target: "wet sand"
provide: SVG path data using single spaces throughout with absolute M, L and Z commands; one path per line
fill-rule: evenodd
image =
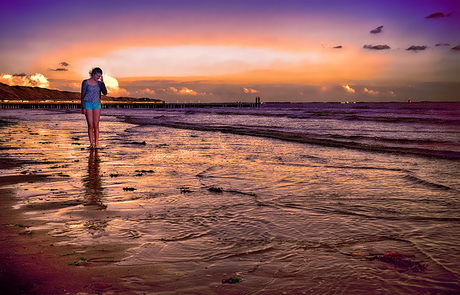
M 0 127 L 0 185 L 1 189 L 0 288 L 14 294 L 29 292 L 35 294 L 191 294 L 322 294 L 344 293 L 363 294 L 456 294 L 458 290 L 458 240 L 456 236 L 458 187 L 455 176 L 447 179 L 438 177 L 458 170 L 457 162 L 434 162 L 421 158 L 384 155 L 295 143 L 228 133 L 177 129 L 139 124 L 108 115 L 102 117 L 102 147 L 96 153 L 87 149 L 86 125 L 80 113 L 17 110 L 3 113 L 1 117 L 17 123 Z M 242 282 L 224 285 L 221 281 L 235 276 L 242 278 Z M 402 253 L 404 256 L 388 257 L 377 253 Z M 120 111 L 125 115 L 140 113 Z M 396 257 L 407 257 L 402 262 Z
M 0 244 L 0 289 L 7 294 L 31 293 L 38 294 L 53 294 L 85 292 L 90 293 L 105 291 L 123 291 L 119 278 L 131 274 L 131 269 L 110 266 L 113 262 L 118 261 L 125 256 L 125 246 L 121 247 L 115 244 L 109 245 L 96 245 L 81 247 L 68 245 L 64 246 L 58 246 L 61 239 L 48 235 L 48 230 L 28 230 L 32 228 L 38 228 L 47 222 L 30 219 L 25 216 L 28 210 L 20 209 L 13 209 L 17 202 L 11 189 L 5 188 L 5 185 L 18 184 L 25 182 L 32 182 L 43 181 L 47 177 L 31 175 L 0 176 L 0 209 L 2 213 L 0 217 L 0 231 L 1 235 Z M 21 162 L 2 159 L 2 168 L 20 166 Z M 89 260 L 80 266 L 68 266 L 82 256 Z M 147 271 L 156 272 L 153 267 Z
M 19 294 L 23 293 L 42 294 L 137 294 L 148 293 L 174 294 L 178 292 L 184 294 L 221 294 L 238 293 L 238 288 L 228 285 L 222 285 L 220 275 L 213 276 L 207 271 L 205 265 L 191 263 L 188 269 L 177 269 L 172 263 L 160 263 L 131 266 L 123 266 L 115 264 L 127 256 L 126 249 L 133 245 L 111 243 L 111 244 L 76 245 L 60 244 L 65 238 L 53 237 L 48 234 L 49 229 L 39 229 L 47 222 L 26 218 L 27 209 L 13 209 L 17 202 L 12 191 L 4 186 L 24 182 L 46 181 L 46 177 L 30 175 L 0 176 L 0 209 L 1 213 L 0 218 L 0 290 L 5 294 Z M 15 166 L 6 159 L 2 159 L 2 166 Z M 229 273 L 237 270 L 228 269 Z M 212 284 L 216 290 L 211 289 Z M 74 263 L 79 265 L 70 265 Z
M 43 163 L 0 156 L 0 168 L 3 172 L 0 176 L 0 255 L 0 288 L 3 294 L 153 294 L 239 294 L 251 286 L 239 284 L 223 284 L 222 280 L 227 279 L 240 271 L 237 265 L 230 265 L 217 273 L 208 268 L 209 262 L 193 262 L 177 264 L 168 262 L 164 263 L 151 263 L 139 265 L 118 265 L 121 260 L 129 256 L 128 249 L 140 245 L 125 243 L 87 243 L 81 244 L 70 242 L 68 237 L 61 237 L 51 234 L 48 218 L 35 218 L 40 214 L 50 214 L 75 204 L 60 201 L 42 202 L 18 206 L 19 200 L 17 194 L 18 188 L 28 191 L 30 187 L 38 186 L 50 190 L 58 180 L 55 174 L 24 172 L 23 166 L 36 166 Z M 88 216 L 101 214 L 100 206 L 85 203 L 87 222 L 92 219 Z M 8 143 L 0 146 L 3 152 L 15 151 L 17 147 L 12 146 Z M 82 150 L 86 160 L 88 152 Z M 9 124 L 2 120 L 2 125 Z M 21 148 L 28 149 L 24 144 Z

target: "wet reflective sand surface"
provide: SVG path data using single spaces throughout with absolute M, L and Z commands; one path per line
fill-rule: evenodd
M 145 273 L 122 277 L 119 282 L 127 291 L 151 293 L 188 289 L 185 293 L 214 294 L 331 294 L 335 293 L 412 294 L 454 293 L 460 291 L 459 178 L 459 161 L 390 154 L 322 146 L 228 133 L 171 128 L 145 124 L 137 125 L 120 119 L 119 114 L 106 112 L 101 121 L 101 147 L 96 150 L 89 150 L 85 122 L 81 114 L 38 110 L 16 110 L 2 112 L 2 119 L 17 123 L 2 127 L 2 158 L 24 160 L 23 166 L 0 171 L 2 177 L 21 175 L 47 177 L 42 181 L 5 185 L 12 190 L 17 201 L 16 207 L 26 211 L 28 218 L 44 221 L 42 228 L 51 236 L 60 238 L 60 246 L 84 247 L 90 245 L 125 245 L 127 250 L 124 257 L 110 264 L 112 268 L 158 266 L 158 273 Z M 233 277 L 243 280 L 234 284 L 222 284 L 222 280 Z M 98 262 L 95 258 L 85 265 Z M 385 255 L 398 252 L 399 256 Z

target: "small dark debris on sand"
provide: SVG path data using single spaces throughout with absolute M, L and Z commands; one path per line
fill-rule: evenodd
M 181 187 L 177 188 L 182 192 L 180 193 L 188 193 L 193 192 L 187 187 Z
M 224 279 L 222 280 L 222 284 L 228 283 L 229 284 L 233 284 L 237 283 L 242 282 L 242 278 L 238 277 L 230 277 L 232 278 Z
M 153 173 L 156 171 L 150 170 L 136 170 L 134 171 L 138 174 L 134 175 L 139 177 L 142 176 L 143 176 L 144 173 Z
M 223 189 L 219 187 L 210 187 L 207 189 L 211 192 L 222 193 L 223 191 Z
M 123 190 L 126 191 L 133 191 L 137 189 L 130 187 L 129 187 L 123 187 Z
M 129 144 L 142 145 L 146 145 L 146 141 L 141 141 L 143 142 L 126 142 Z
M 60 172 L 56 174 L 57 176 L 64 177 L 70 177 L 70 175 L 62 173 L 63 172 Z
M 163 143 L 165 144 L 158 144 L 154 147 L 159 148 L 167 147 L 170 145 Z
M 86 262 L 87 259 L 86 259 L 82 257 L 80 259 L 75 262 L 67 264 L 70 266 L 76 266 L 81 265 L 81 264 Z

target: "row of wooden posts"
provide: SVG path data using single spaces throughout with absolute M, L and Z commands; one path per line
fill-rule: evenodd
M 123 108 L 127 109 L 136 108 L 166 108 L 170 109 L 185 108 L 195 108 L 218 107 L 234 107 L 238 108 L 245 107 L 260 107 L 260 98 L 256 99 L 255 103 L 240 102 L 230 103 L 140 103 L 118 102 L 102 102 L 102 108 Z M 0 109 L 77 109 L 81 108 L 81 103 L 60 102 L 0 102 Z

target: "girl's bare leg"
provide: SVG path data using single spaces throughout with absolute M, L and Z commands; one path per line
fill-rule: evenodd
M 90 148 L 93 148 L 94 137 L 93 133 L 94 127 L 94 110 L 86 110 L 86 116 L 88 127 L 88 132 L 90 143 Z
M 99 133 L 99 123 L 100 119 L 101 109 L 94 109 L 93 112 L 93 119 L 94 137 L 94 146 L 96 149 L 98 145 Z

